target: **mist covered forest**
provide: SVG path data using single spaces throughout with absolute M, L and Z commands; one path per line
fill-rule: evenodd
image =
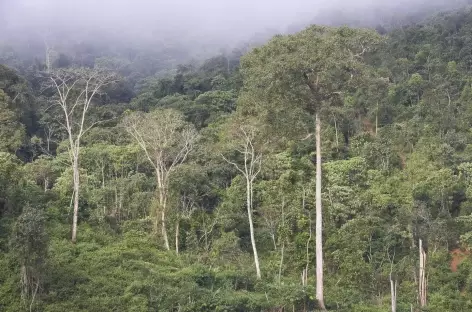
M 124 1 L 110 2 L 79 1 L 75 4 L 50 0 L 31 2 L 23 0 L 0 2 L 0 311 L 101 311 L 241 311 L 449 312 L 472 311 L 472 9 L 467 1 L 440 1 L 358 2 L 293 0 L 290 4 L 208 1 L 153 5 L 143 0 L 135 0 L 131 11 Z

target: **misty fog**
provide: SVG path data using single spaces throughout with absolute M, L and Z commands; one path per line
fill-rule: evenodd
M 352 20 L 371 23 L 380 15 L 393 14 L 397 11 L 403 13 L 434 6 L 443 8 L 463 5 L 467 0 L 398 0 L 393 2 L 388 0 L 362 0 L 358 1 L 340 0 L 232 0 L 202 0 L 198 1 L 186 0 L 169 1 L 165 0 L 88 0 L 72 1 L 50 0 L 0 0 L 0 9 L 4 35 L 13 34 L 17 35 L 18 31 L 34 29 L 38 32 L 59 32 L 70 31 L 80 33 L 82 37 L 93 36 L 94 33 L 107 33 L 151 40 L 155 40 L 168 37 L 179 37 L 184 40 L 192 38 L 208 42 L 216 40 L 224 44 L 247 39 L 256 33 L 270 29 L 283 33 L 292 24 L 301 25 L 314 22 L 330 23 L 331 16 L 345 16 Z
M 63 52 L 69 47 L 86 42 L 103 50 L 113 50 L 113 46 L 123 49 L 144 50 L 155 54 L 165 50 L 177 60 L 202 59 L 225 50 L 262 43 L 277 33 L 295 32 L 313 23 L 329 25 L 347 24 L 351 26 L 375 26 L 379 24 L 391 24 L 392 20 L 421 12 L 428 14 L 435 10 L 459 7 L 471 0 L 398 0 L 394 2 L 387 0 L 360 0 L 356 1 L 342 0 L 209 0 L 194 1 L 190 0 L 75 0 L 70 1 L 52 0 L 0 0 L 0 41 L 22 53 L 39 56 L 43 53 L 45 40 Z M 181 56 L 175 56 L 185 50 Z

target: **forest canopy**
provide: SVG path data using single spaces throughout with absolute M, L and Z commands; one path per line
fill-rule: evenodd
M 190 62 L 187 52 L 175 47 L 121 50 L 85 42 L 67 46 L 43 40 L 40 54 L 29 53 L 14 45 L 0 44 L 0 311 L 334 311 L 472 311 L 472 123 L 472 8 L 435 14 L 403 25 L 392 24 L 374 28 L 312 25 L 294 33 L 276 35 L 263 44 L 228 51 Z

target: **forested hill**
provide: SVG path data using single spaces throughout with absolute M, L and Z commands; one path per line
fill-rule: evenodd
M 472 311 L 472 32 L 472 9 L 438 14 L 418 23 L 398 27 L 385 34 L 370 29 L 312 26 L 292 35 L 277 35 L 261 47 L 217 55 L 202 62 L 186 63 L 167 71 L 173 62 L 161 54 L 113 54 L 85 45 L 67 51 L 45 45 L 43 56 L 27 58 L 28 52 L 4 47 L 0 59 L 0 95 L 0 311 L 319 311 L 374 312 L 383 311 Z

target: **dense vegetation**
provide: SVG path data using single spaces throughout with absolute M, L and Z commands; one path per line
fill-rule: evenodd
M 321 199 L 323 215 L 324 305 L 332 311 L 391 311 L 392 288 L 396 291 L 397 311 L 472 311 L 472 162 L 472 9 L 443 14 L 381 34 L 375 30 L 313 26 L 292 35 L 279 35 L 247 53 L 222 54 L 198 63 L 180 65 L 171 71 L 167 60 L 146 63 L 138 54 L 112 56 L 86 49 L 86 58 L 45 48 L 45 58 L 25 59 L 12 48 L 2 47 L 0 81 L 0 311 L 310 311 L 322 308 L 317 299 L 315 267 L 316 189 L 315 164 L 322 164 Z M 321 137 L 321 158 L 315 158 L 315 140 Z M 427 257 L 423 273 L 420 269 L 420 257 Z M 316 120 L 321 130 L 316 136 Z

